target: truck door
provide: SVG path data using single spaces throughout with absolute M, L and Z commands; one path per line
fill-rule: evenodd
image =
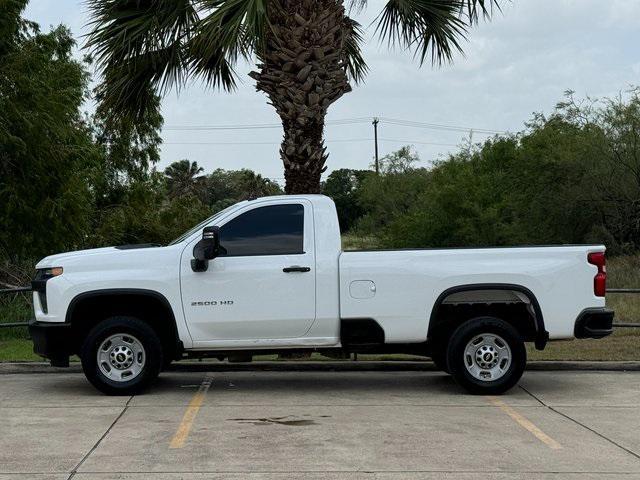
M 207 342 L 212 346 L 234 340 L 298 338 L 304 336 L 315 320 L 315 251 L 313 228 L 313 212 L 311 203 L 303 199 L 274 203 L 262 202 L 250 204 L 220 225 L 220 256 L 210 261 L 206 272 L 193 272 L 190 265 L 192 244 L 183 252 L 181 264 L 181 285 L 184 311 L 190 333 L 195 342 Z

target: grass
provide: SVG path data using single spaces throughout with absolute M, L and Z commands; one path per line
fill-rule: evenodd
M 33 344 L 30 339 L 22 338 L 14 338 L 10 339 L 0 340 L 0 361 L 8 362 L 13 361 L 42 361 L 42 358 L 33 353 Z
M 379 241 L 375 237 L 369 236 L 359 236 L 346 234 L 342 236 L 342 250 L 355 250 L 374 249 L 379 247 Z
M 528 360 L 579 360 L 602 361 L 621 361 L 640 360 L 640 328 L 634 330 L 630 329 L 618 329 L 610 336 L 599 340 L 588 339 L 550 342 L 544 351 L 537 351 L 532 345 L 528 345 Z
M 549 343 L 546 349 L 541 352 L 529 346 L 528 350 L 529 360 L 640 360 L 640 328 L 619 328 L 609 337 L 598 340 L 575 340 Z M 0 361 L 32 361 L 41 359 L 32 352 L 32 345 L 25 328 L 0 328 Z M 629 288 L 640 287 L 640 255 L 608 259 L 608 287 L 613 288 Z M 0 297 L 0 322 L 13 322 L 26 321 L 31 317 L 30 294 L 18 294 Z M 640 323 L 640 294 L 608 294 L 607 305 L 616 311 L 616 322 L 625 322 Z M 346 236 L 343 240 L 343 248 L 359 248 L 370 247 L 376 243 L 371 239 L 361 239 Z M 415 360 L 421 358 L 403 355 L 358 355 L 359 360 L 400 360 L 404 359 Z M 317 354 L 313 354 L 312 360 L 332 360 Z M 264 356 L 255 358 L 261 360 L 276 358 L 275 356 Z

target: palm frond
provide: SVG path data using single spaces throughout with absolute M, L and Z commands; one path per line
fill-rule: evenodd
M 361 45 L 364 39 L 362 33 L 361 25 L 357 21 L 345 16 L 344 20 L 347 31 L 345 37 L 344 50 L 347 73 L 350 79 L 357 83 L 361 83 L 369 70 L 368 66 L 362 55 L 361 49 Z
M 174 86 L 182 85 L 191 65 L 186 45 L 199 18 L 191 0 L 87 0 L 92 19 L 89 25 L 93 27 L 86 44 L 104 77 L 103 82 L 97 88 L 98 96 L 114 114 L 125 114 L 137 117 L 144 113 L 146 95 L 152 94 L 156 91 L 164 92 Z
M 249 59 L 255 50 L 261 48 L 265 40 L 266 29 L 269 28 L 268 13 L 269 0 L 200 0 L 200 4 L 204 11 L 209 12 L 198 24 L 194 38 L 190 44 L 190 48 L 196 61 L 195 66 L 196 72 L 204 77 L 210 83 L 235 85 L 233 67 L 239 58 Z
M 498 0 L 389 0 L 377 18 L 376 32 L 383 41 L 408 49 L 413 49 L 421 64 L 429 57 L 433 65 L 439 65 L 451 61 L 455 52 L 462 52 L 461 41 L 466 39 L 466 35 L 468 28 L 477 22 L 480 16 L 487 18 L 492 14 L 494 5 L 499 9 Z
M 461 6 L 463 11 L 465 11 L 470 26 L 476 24 L 480 18 L 489 19 L 493 16 L 494 10 L 502 11 L 498 0 L 461 0 Z
M 158 90 L 158 85 L 167 84 L 166 76 L 172 62 L 172 49 L 160 50 L 156 49 L 136 56 L 135 60 L 120 63 L 110 62 L 102 68 L 103 81 L 95 88 L 96 101 L 98 101 L 100 110 L 108 117 L 115 119 L 119 118 L 142 119 L 146 114 Z
M 190 63 L 190 72 L 204 80 L 207 85 L 227 91 L 233 91 L 236 87 L 236 74 L 234 68 L 236 57 L 228 58 L 229 53 L 218 47 L 213 47 L 208 51 L 203 51 L 200 41 L 200 37 L 195 37 L 192 41 L 188 42 L 187 47 L 189 49 Z
M 366 0 L 348 0 L 346 3 L 348 12 L 352 12 L 359 13 L 364 10 L 367 5 L 368 1 Z

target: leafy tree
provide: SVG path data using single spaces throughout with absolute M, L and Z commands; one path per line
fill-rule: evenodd
M 474 245 L 478 246 L 501 245 L 507 243 L 505 229 L 503 225 L 504 192 L 508 190 L 503 169 L 509 169 L 507 164 L 498 169 L 494 163 L 497 156 L 486 155 L 483 149 L 482 155 L 476 152 L 472 155 L 464 151 L 440 163 L 426 174 L 428 180 L 422 184 L 422 190 L 413 196 L 406 209 L 392 219 L 383 231 L 383 244 L 406 247 L 441 247 Z M 498 147 L 508 155 L 509 139 Z
M 381 235 L 381 231 L 391 221 L 397 217 L 406 213 L 415 203 L 420 193 L 424 191 L 429 181 L 430 176 L 428 171 L 423 168 L 414 168 L 413 164 L 420 160 L 418 155 L 412 152 L 411 148 L 407 146 L 386 156 L 381 159 L 381 175 L 368 175 L 363 181 L 356 195 L 358 204 L 365 213 L 357 223 L 356 230 L 362 233 L 376 235 Z
M 164 170 L 164 174 L 167 182 L 168 192 L 170 198 L 177 198 L 192 195 L 197 197 L 203 192 L 205 177 L 200 175 L 205 170 L 195 162 L 190 162 L 187 158 L 173 163 Z
M 122 117 L 111 117 L 100 105 L 93 117 L 93 125 L 95 141 L 102 147 L 105 159 L 103 163 L 105 169 L 103 173 L 105 177 L 117 183 L 125 182 L 130 179 L 142 179 L 148 174 L 148 170 L 160 160 L 159 148 L 162 142 L 160 131 L 163 124 L 163 118 L 160 112 L 160 98 L 155 95 L 150 95 L 149 105 L 144 118 L 134 122 L 130 118 Z
M 160 113 L 160 98 L 153 95 L 150 100 L 150 105 L 144 118 L 134 122 L 127 118 L 118 118 L 110 117 L 100 106 L 92 118 L 92 124 L 94 140 L 101 149 L 102 160 L 95 176 L 94 185 L 97 203 L 96 207 L 100 209 L 120 202 L 122 193 L 130 182 L 144 180 L 148 174 L 149 168 L 156 164 L 160 158 L 159 148 L 162 142 L 160 131 L 163 123 L 163 119 Z
M 577 132 L 575 151 L 580 153 L 580 159 L 588 171 L 583 182 L 584 190 L 582 208 L 597 215 L 600 225 L 595 227 L 589 238 L 593 240 L 606 239 L 614 252 L 634 252 L 640 248 L 640 88 L 636 87 L 631 89 L 626 95 L 619 95 L 615 98 L 595 99 L 587 99 L 581 102 L 576 101 L 572 91 L 568 91 L 566 100 L 559 103 L 555 118 L 571 124 Z
M 398 150 L 386 155 L 379 160 L 379 167 L 381 172 L 387 174 L 398 174 L 410 172 L 415 168 L 413 165 L 419 161 L 419 156 L 413 150 L 411 146 L 403 146 Z
M 347 232 L 351 230 L 359 218 L 363 216 L 365 210 L 358 201 L 358 197 L 361 186 L 364 180 L 374 173 L 367 170 L 339 169 L 332 172 L 322 186 L 322 193 L 332 198 L 335 202 L 342 232 Z
M 36 25 L 20 17 L 27 0 L 4 0 L 0 12 L 0 225 L 0 249 L 13 260 L 26 257 L 35 257 L 83 245 L 89 232 L 93 198 L 89 185 L 100 156 L 92 141 L 90 129 L 81 115 L 79 109 L 87 94 L 88 75 L 84 65 L 72 57 L 74 41 L 69 30 L 60 25 L 48 33 L 40 33 Z
M 424 182 L 408 187 L 415 174 L 385 174 L 365 182 L 360 198 L 371 210 L 358 224 L 365 233 L 379 234 L 382 245 L 393 247 L 518 245 L 528 244 L 605 243 L 610 254 L 636 252 L 640 246 L 640 92 L 635 88 L 626 95 L 613 99 L 576 101 L 571 92 L 550 116 L 536 114 L 527 125 L 527 130 L 516 136 L 495 137 L 477 148 L 458 152 L 425 173 Z M 387 202 L 378 201 L 376 195 L 381 193 Z M 385 218 L 377 223 L 372 220 Z
M 217 169 L 207 177 L 207 192 L 208 202 L 212 209 L 216 211 L 220 210 L 234 203 L 256 197 L 283 194 L 282 190 L 277 183 L 256 173 L 249 169 L 229 170 Z
M 181 87 L 191 78 L 204 79 L 210 86 L 232 91 L 236 83 L 234 68 L 240 59 L 256 60 L 257 71 L 250 72 L 257 89 L 265 93 L 282 121 L 284 133 L 280 154 L 284 165 L 287 193 L 316 193 L 320 191 L 320 177 L 325 168 L 327 155 L 323 140 L 325 116 L 330 105 L 351 90 L 350 81 L 359 82 L 366 76 L 367 66 L 360 50 L 363 39 L 359 24 L 349 15 L 367 7 L 367 0 L 148 0 L 88 0 L 94 26 L 87 42 L 102 69 L 103 80 L 98 89 L 98 98 L 104 108 L 116 116 L 126 115 L 142 119 L 152 99 L 152 91 L 164 92 L 173 85 Z M 421 64 L 428 59 L 435 64 L 451 61 L 468 29 L 482 17 L 489 17 L 498 0 L 389 0 L 377 18 L 376 32 L 382 41 L 408 49 L 413 49 Z
M 149 195 L 135 194 L 140 186 L 165 187 L 152 181 L 149 169 L 159 161 L 159 148 L 162 141 L 159 133 L 163 120 L 159 110 L 160 98 L 155 96 L 144 118 L 134 122 L 127 118 L 114 118 L 107 115 L 100 107 L 92 118 L 94 142 L 100 150 L 100 161 L 91 179 L 92 189 L 94 196 L 94 213 L 92 217 L 92 234 L 88 241 L 94 245 L 109 245 L 123 243 L 140 243 L 142 238 L 136 239 L 137 233 L 143 231 L 137 225 L 141 218 L 147 217 L 161 207 L 165 194 L 163 190 L 160 198 L 150 191 Z M 149 215 L 140 211 L 148 207 Z M 148 239 L 148 233 L 143 232 L 143 237 Z M 148 203 L 153 200 L 157 201 L 155 205 Z
M 165 176 L 162 172 L 153 171 L 140 179 L 136 179 L 123 186 L 120 202 L 96 212 L 100 219 L 92 239 L 93 245 L 133 244 L 138 243 L 167 243 L 212 214 L 212 210 L 191 192 L 174 198 L 168 195 Z
M 230 181 L 236 193 L 235 196 L 238 201 L 264 196 L 277 195 L 283 193 L 279 185 L 275 182 L 249 169 L 243 169 L 230 172 Z

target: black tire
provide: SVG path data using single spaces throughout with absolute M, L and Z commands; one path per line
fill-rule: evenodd
M 447 360 L 447 350 L 446 345 L 442 346 L 434 346 L 431 355 L 431 359 L 436 367 L 438 369 L 444 372 L 449 374 L 451 373 L 448 367 Z
M 458 327 L 451 336 L 447 350 L 447 356 L 448 366 L 455 380 L 469 392 L 473 394 L 494 395 L 502 394 L 517 384 L 523 374 L 526 364 L 526 351 L 523 339 L 515 328 L 503 320 L 493 317 L 478 317 L 469 320 Z M 474 360 L 470 358 L 465 358 L 465 348 L 475 337 L 484 334 L 493 334 L 499 336 L 509 347 L 511 354 L 510 364 L 499 378 L 492 380 L 481 380 L 471 374 L 467 367 L 467 362 Z
M 163 356 L 163 361 L 161 371 L 165 371 L 169 369 L 173 362 L 173 359 L 169 357 Z
M 108 395 L 132 395 L 140 392 L 149 386 L 157 377 L 163 364 L 163 359 L 161 342 L 155 331 L 146 323 L 135 317 L 123 316 L 114 316 L 106 319 L 95 326 L 89 333 L 81 346 L 80 355 L 83 370 L 86 377 L 95 388 Z M 117 381 L 113 380 L 106 376 L 98 364 L 98 350 L 103 342 L 113 335 L 132 335 L 142 345 L 144 352 L 141 370 L 132 380 Z

